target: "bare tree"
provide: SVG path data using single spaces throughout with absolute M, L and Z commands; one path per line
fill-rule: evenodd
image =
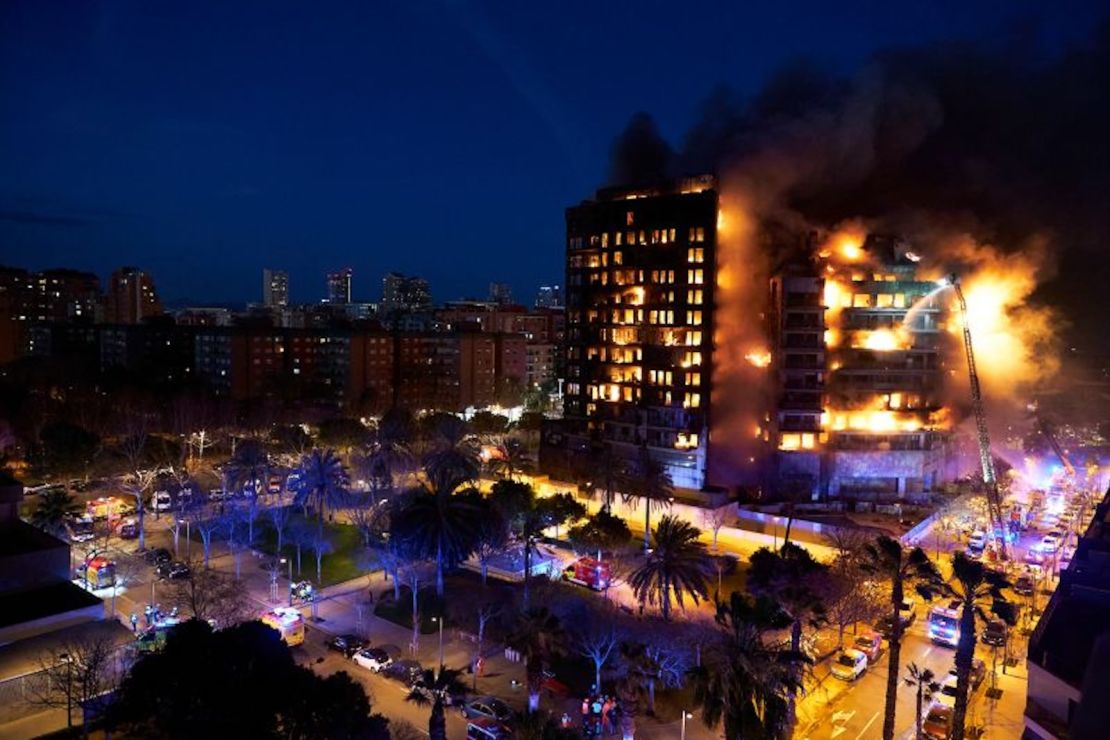
M 190 522 L 190 528 L 199 534 L 203 548 L 203 563 L 205 568 L 209 567 L 211 547 L 214 536 L 225 527 L 224 517 L 215 515 L 202 507 L 196 507 L 185 512 L 185 516 Z
M 128 471 L 123 480 L 123 490 L 133 498 L 138 525 L 139 541 L 138 546 L 140 551 L 145 550 L 145 497 L 156 476 L 155 470 L 145 466 L 147 462 L 146 456 L 149 437 L 149 419 L 142 411 L 132 409 L 123 418 L 123 435 L 118 446 L 119 454 L 124 458 Z
M 280 504 L 272 506 L 267 510 L 267 517 L 276 534 L 276 552 L 280 553 L 283 547 L 285 533 L 289 526 L 291 517 L 291 508 Z
M 302 571 L 302 550 L 306 547 L 311 547 L 314 540 L 317 534 L 317 528 L 312 526 L 306 520 L 296 520 L 289 528 L 289 539 L 294 544 L 296 552 L 296 566 L 298 577 Z
M 315 556 L 316 566 L 316 578 L 318 586 L 322 586 L 322 560 L 324 555 L 334 551 L 334 545 L 328 532 L 319 528 L 317 528 L 312 531 L 312 537 L 310 542 L 310 546 Z
M 858 564 L 864 553 L 866 546 L 875 540 L 876 536 L 873 531 L 857 527 L 834 527 L 826 535 L 830 543 L 837 553 L 838 558 L 848 563 Z
M 74 640 L 68 640 L 56 645 L 40 656 L 38 661 L 44 681 L 34 683 L 33 695 L 29 698 L 30 703 L 53 708 L 65 708 L 67 712 L 67 726 L 73 728 L 73 708 L 87 706 L 118 686 L 125 672 L 122 655 L 112 640 L 104 635 Z M 88 736 L 87 726 L 84 733 Z
M 170 591 L 170 602 L 188 615 L 197 619 L 214 622 L 220 628 L 235 624 L 249 617 L 251 611 L 246 587 L 243 582 L 220 571 L 209 569 L 200 569 L 193 567 L 189 578 L 172 581 Z
M 700 514 L 701 521 L 704 528 L 712 532 L 712 545 L 714 552 L 718 551 L 718 542 L 719 532 L 734 516 L 734 505 L 727 505 L 727 506 L 710 509 L 703 509 Z
M 476 604 L 472 601 L 452 600 L 448 602 L 448 608 L 452 610 L 454 622 L 474 627 L 476 640 L 474 654 L 471 661 L 473 672 L 473 687 L 476 691 L 478 674 L 477 667 L 478 661 L 483 655 L 485 637 L 487 626 L 503 612 L 505 604 L 503 596 L 485 594 Z
M 577 636 L 578 652 L 585 657 L 591 660 L 595 669 L 595 678 L 594 683 L 595 691 L 601 691 L 601 678 L 603 669 L 620 643 L 613 621 L 606 615 L 597 614 L 589 623 L 586 629 Z
M 827 578 L 822 579 L 818 582 L 826 609 L 825 614 L 830 623 L 838 627 L 838 647 L 843 647 L 845 630 L 849 626 L 854 626 L 861 622 L 872 622 L 884 614 L 884 600 L 881 593 L 860 582 L 859 570 L 850 558 L 840 558 L 832 564 Z
M 415 655 L 419 647 L 420 622 L 419 599 L 419 589 L 423 576 L 423 561 L 409 561 L 402 569 L 402 578 L 411 591 L 411 607 L 412 637 L 410 645 L 411 653 Z
M 111 602 L 111 615 L 113 619 L 116 615 L 116 598 L 121 587 L 137 581 L 141 575 L 146 572 L 146 567 L 139 557 L 131 555 L 125 555 L 115 561 L 114 580 Z

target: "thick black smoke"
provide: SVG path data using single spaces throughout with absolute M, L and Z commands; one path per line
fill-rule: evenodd
M 716 171 L 724 177 L 742 177 L 748 190 L 759 192 L 761 218 L 786 224 L 830 224 L 862 216 L 875 229 L 913 236 L 959 231 L 1003 249 L 1021 249 L 1033 239 L 1047 239 L 1059 261 L 1058 276 L 1037 294 L 1063 308 L 1085 342 L 1110 351 L 1110 335 L 1100 330 L 1110 266 L 1110 22 L 1082 44 L 1047 58 L 1022 39 L 992 47 L 960 43 L 888 50 L 878 54 L 852 77 L 838 77 L 814 65 L 797 63 L 782 71 L 756 96 L 746 99 L 721 89 L 705 102 L 700 121 L 688 132 L 680 152 L 673 155 L 645 115 L 639 114 L 614 146 L 613 181 L 641 181 L 662 175 Z

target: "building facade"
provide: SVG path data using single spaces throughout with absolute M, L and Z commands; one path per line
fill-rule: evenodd
M 392 272 L 384 275 L 383 282 L 382 300 L 379 305 L 379 309 L 382 314 L 387 316 L 399 313 L 416 313 L 430 311 L 432 307 L 432 299 L 429 285 L 426 279 L 414 276 L 408 276 L 398 273 Z
M 704 488 L 711 396 L 710 392 L 718 198 L 713 177 L 700 177 L 645 190 L 610 189 L 599 191 L 594 199 L 566 210 L 567 245 L 564 422 L 560 438 L 564 459 L 590 447 L 604 446 L 620 458 L 633 459 L 643 446 L 664 467 L 677 487 L 693 489 Z
M 289 277 L 288 272 L 264 268 L 262 275 L 262 303 L 265 308 L 278 309 L 286 308 L 289 304 Z
M 162 314 L 162 306 L 156 293 L 153 278 L 150 274 L 133 267 L 124 267 L 112 273 L 105 298 L 105 322 L 112 324 L 139 324 L 146 318 Z
M 326 274 L 326 302 L 330 304 L 342 305 L 352 303 L 352 290 L 353 272 L 349 267 Z

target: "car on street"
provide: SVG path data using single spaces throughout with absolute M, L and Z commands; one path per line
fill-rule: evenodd
M 970 536 L 968 540 L 968 550 L 973 554 L 977 555 L 982 553 L 986 545 L 986 533 L 981 530 L 975 530 Z
M 1012 590 L 1019 595 L 1030 596 L 1034 593 L 1035 587 L 1035 582 L 1032 575 L 1023 573 L 1016 578 L 1012 586 Z
M 922 735 L 930 740 L 948 740 L 951 735 L 953 720 L 953 708 L 936 702 L 930 707 L 922 722 Z
M 180 561 L 161 562 L 155 569 L 155 573 L 160 579 L 177 580 L 182 580 L 190 577 L 191 571 L 188 565 Z
M 515 716 L 515 712 L 499 698 L 491 696 L 479 696 L 459 704 L 460 713 L 463 717 L 469 719 L 479 717 L 490 718 L 502 723 L 511 722 Z
M 957 692 L 957 676 L 953 673 L 948 673 L 939 691 L 935 692 L 933 696 L 933 702 L 937 705 L 949 708 L 954 708 Z
M 364 668 L 376 673 L 380 672 L 388 668 L 393 662 L 392 658 L 383 650 L 379 648 L 366 647 L 361 649 L 354 653 L 352 658 L 355 663 Z
M 857 636 L 853 642 L 853 647 L 866 655 L 868 662 L 868 666 L 874 664 L 879 658 L 882 652 L 882 637 L 876 633 L 866 633 Z
M 1062 534 L 1056 530 L 1045 534 L 1037 546 L 1040 551 L 1046 553 L 1054 553 L 1059 549 L 1062 539 Z
M 988 645 L 997 646 L 1003 646 L 1006 642 L 1008 634 L 1008 628 L 1005 622 L 1000 619 L 990 619 L 987 623 L 980 637 L 981 642 Z
M 1041 565 L 1045 560 L 1045 555 L 1034 547 L 1030 547 L 1026 552 L 1023 558 L 1024 563 L 1032 565 Z
M 163 563 L 167 563 L 172 560 L 172 554 L 165 548 L 153 548 L 146 551 L 143 556 L 144 560 L 149 564 L 157 566 Z
M 970 689 L 974 691 L 981 685 L 986 675 L 986 666 L 983 660 L 976 658 L 973 661 L 969 676 Z M 946 681 L 950 678 L 955 678 L 956 674 L 956 668 L 954 665 L 947 674 Z
M 851 681 L 857 679 L 866 670 L 868 663 L 867 657 L 862 651 L 852 648 L 848 648 L 839 652 L 832 661 L 831 671 L 834 676 L 843 680 Z
M 208 491 L 208 497 L 210 501 L 220 501 L 224 499 L 225 495 L 223 489 L 219 488 L 215 488 Z
M 326 641 L 326 647 L 330 650 L 342 653 L 344 656 L 349 658 L 362 648 L 366 647 L 366 641 L 356 635 L 348 634 L 334 635 Z
M 400 682 L 407 687 L 412 687 L 421 677 L 423 672 L 423 668 L 419 662 L 411 659 L 403 659 L 394 661 L 382 671 L 382 674 L 389 678 Z

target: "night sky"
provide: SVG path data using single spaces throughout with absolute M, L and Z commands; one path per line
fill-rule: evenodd
M 700 103 L 720 84 L 751 95 L 783 64 L 802 56 L 847 73 L 879 49 L 953 39 L 985 40 L 1025 32 L 1047 51 L 1089 34 L 1102 9 L 1098 2 L 868 2 L 675 3 L 521 2 L 482 5 L 460 2 L 320 3 L 312 2 L 6 2 L 0 5 L 0 262 L 36 269 L 66 265 L 105 274 L 126 263 L 153 271 L 162 296 L 170 303 L 258 301 L 262 266 L 288 269 L 296 301 L 319 300 L 326 269 L 353 267 L 356 299 L 378 299 L 381 274 L 392 269 L 427 276 L 437 300 L 484 295 L 488 280 L 510 281 L 520 299 L 530 301 L 538 284 L 562 281 L 563 208 L 588 196 L 606 178 L 613 139 L 637 110 L 649 112 L 667 138 L 677 142 L 697 117 Z

